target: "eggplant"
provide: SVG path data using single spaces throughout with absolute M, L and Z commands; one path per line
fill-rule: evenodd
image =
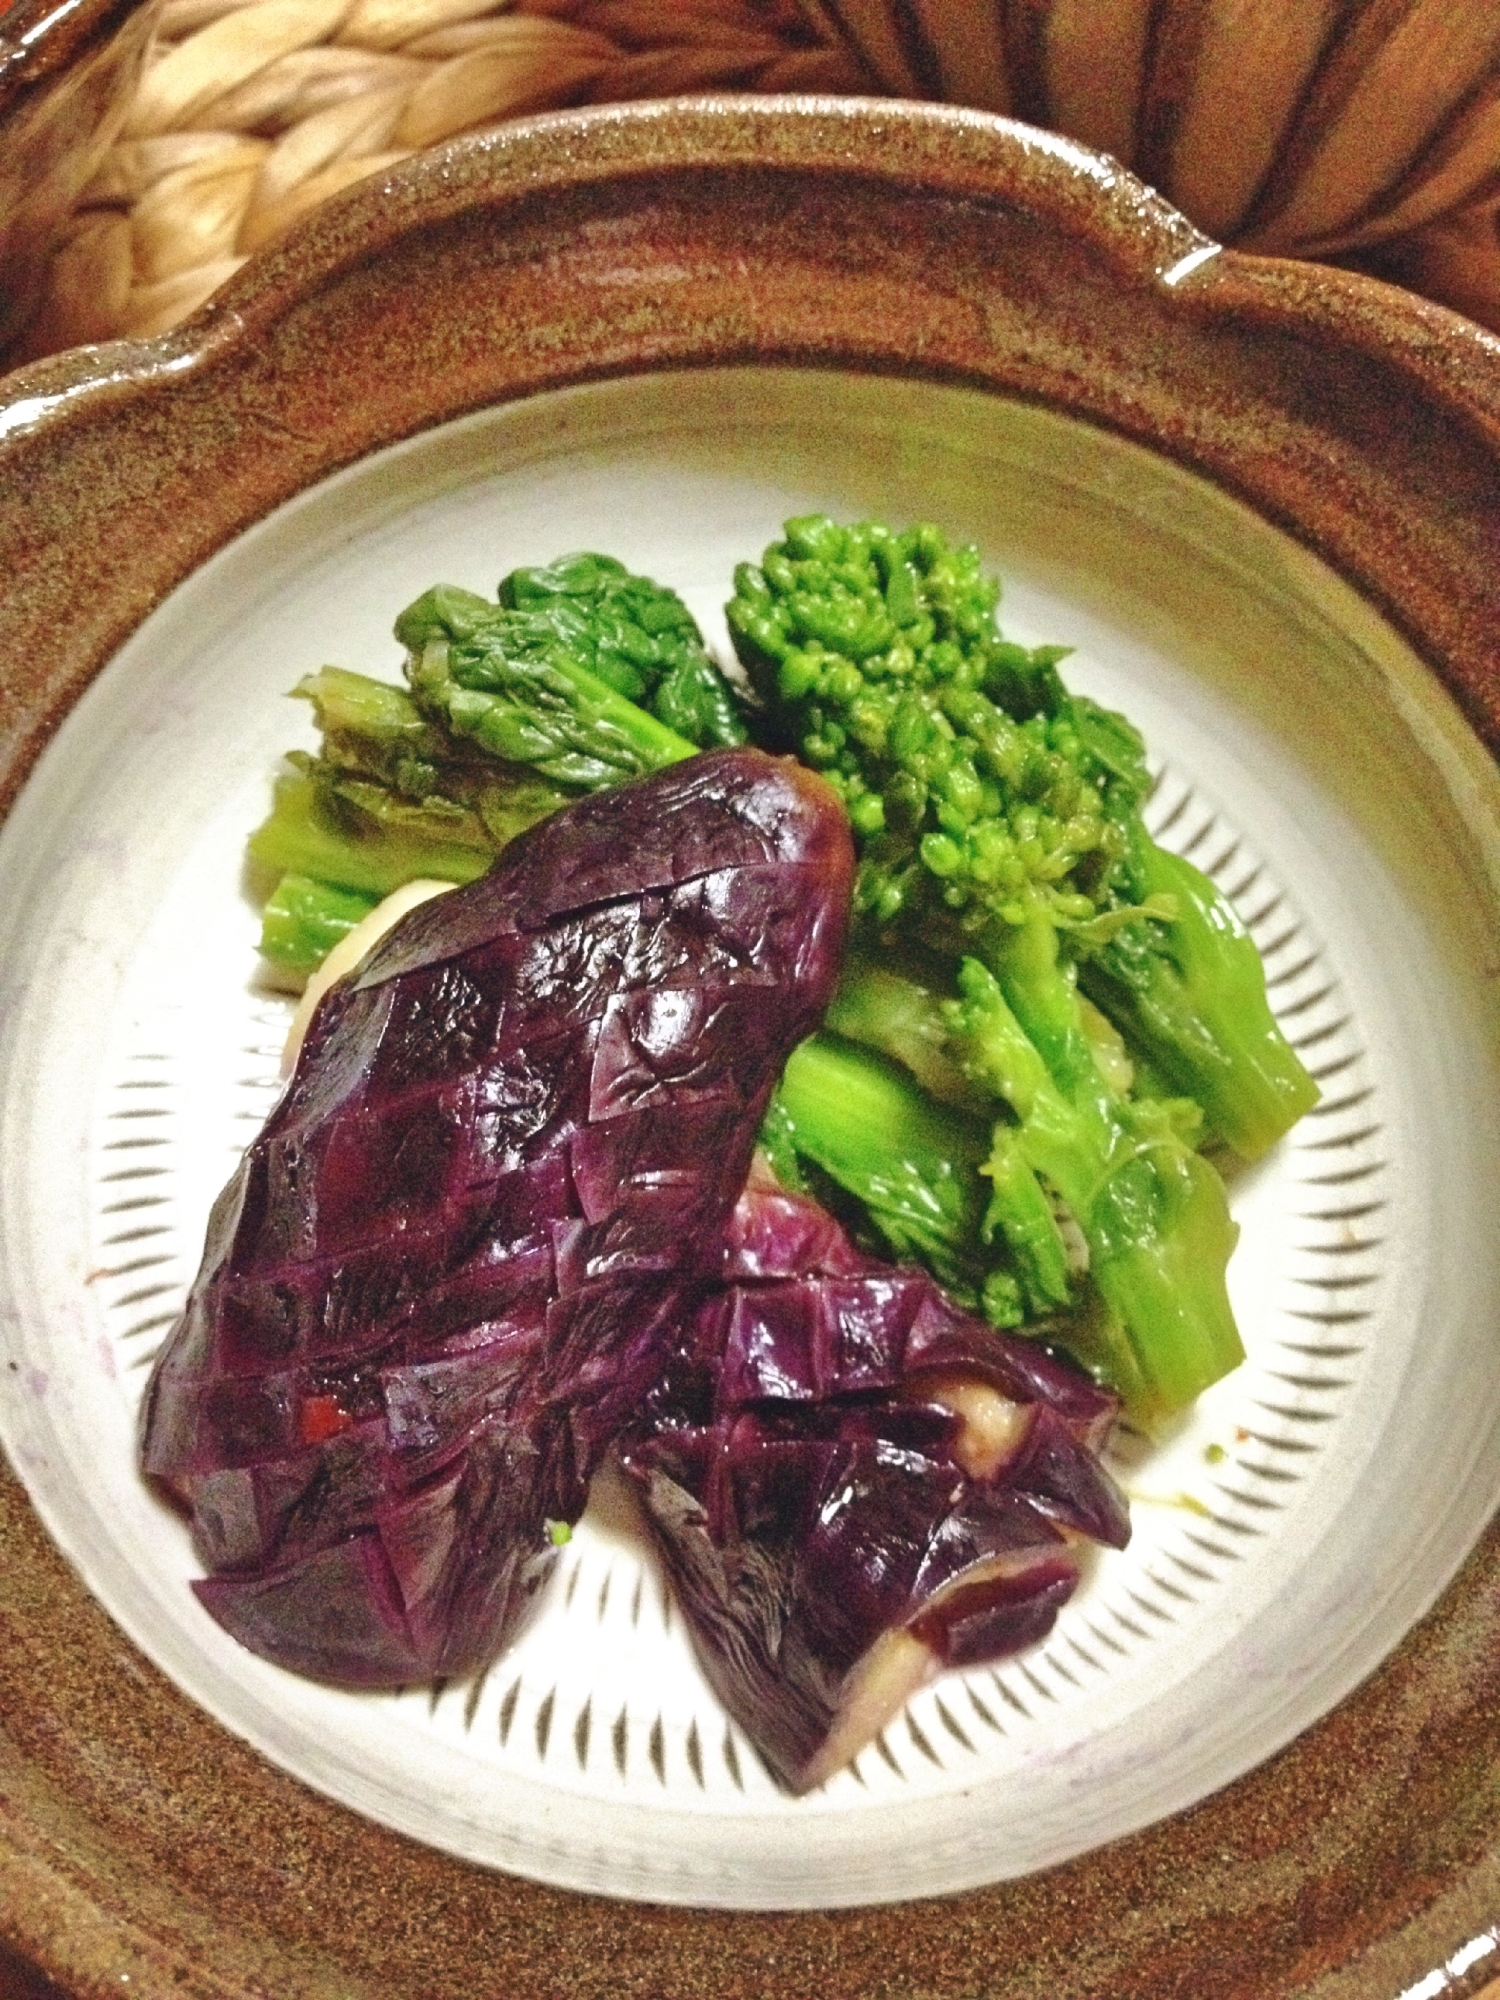
M 193 1587 L 214 1617 L 249 1649 L 302 1673 L 349 1686 L 389 1685 L 481 1669 L 510 1638 L 554 1559 L 551 1529 L 581 1513 L 592 1473 L 666 1371 L 696 1304 L 722 1273 L 726 1224 L 746 1178 L 758 1123 L 789 1052 L 820 1020 L 841 960 L 853 868 L 848 823 L 830 787 L 797 765 L 745 749 L 708 753 L 564 809 L 514 840 L 485 878 L 412 910 L 317 1006 L 287 1090 L 213 1210 L 201 1270 L 150 1380 L 142 1427 L 142 1469 L 187 1511 L 208 1577 Z
M 1042 1639 L 1077 1583 L 1087 1542 L 1123 1547 L 1130 1531 L 1125 1501 L 1097 1456 L 1118 1411 L 1118 1399 L 1038 1344 L 1001 1333 L 954 1306 L 926 1273 L 865 1258 L 818 1204 L 753 1177 L 731 1218 L 720 1285 L 698 1300 L 672 1362 L 622 1449 L 707 1680 L 783 1786 L 801 1793 L 827 1780 L 873 1738 L 917 1688 L 944 1668 L 988 1663 Z

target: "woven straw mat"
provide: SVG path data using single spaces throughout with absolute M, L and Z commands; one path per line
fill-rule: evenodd
M 50 294 L 26 346 L 31 355 L 115 336 L 158 333 L 193 311 L 247 258 L 324 199 L 415 151 L 535 110 L 711 90 L 854 92 L 942 99 L 1025 117 L 1116 154 L 1219 239 L 1278 253 L 1336 258 L 1410 284 L 1500 329 L 1500 7 L 1496 0 L 512 0 L 164 0 L 157 47 L 123 132 L 87 191 L 53 267 Z

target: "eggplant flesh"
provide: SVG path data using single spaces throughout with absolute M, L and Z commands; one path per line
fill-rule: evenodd
M 563 810 L 511 843 L 487 877 L 412 911 L 318 1004 L 287 1090 L 214 1208 L 199 1276 L 151 1377 L 143 1415 L 141 1465 L 188 1513 L 208 1575 L 194 1587 L 214 1618 L 253 1651 L 303 1673 L 349 1686 L 381 1686 L 479 1669 L 507 1643 L 554 1558 L 548 1524 L 577 1519 L 594 1469 L 666 1371 L 697 1299 L 722 1273 L 726 1224 L 746 1178 L 757 1126 L 789 1052 L 820 1020 L 841 959 L 853 867 L 847 823 L 829 787 L 791 762 L 742 749 L 709 753 Z
M 516 840 L 486 878 L 413 910 L 317 1006 L 287 1091 L 213 1210 L 202 1268 L 148 1386 L 140 1446 L 144 1471 L 188 1511 L 206 1576 L 194 1589 L 229 1634 L 279 1665 L 346 1686 L 383 1686 L 480 1670 L 509 1642 L 555 1559 L 551 1525 L 575 1520 L 611 1447 L 635 1483 L 709 1680 L 782 1784 L 801 1792 L 832 1776 L 934 1672 L 992 1660 L 1043 1637 L 1077 1581 L 1083 1543 L 1124 1544 L 1125 1505 L 1097 1459 L 1117 1402 L 1070 1365 L 959 1310 L 925 1274 L 864 1257 L 820 1207 L 747 1170 L 765 1104 L 791 1050 L 822 1018 L 840 963 L 853 866 L 846 821 L 830 791 L 802 768 L 752 751 L 722 751 L 567 808 Z
M 865 1259 L 817 1205 L 752 1180 L 730 1220 L 722 1285 L 699 1301 L 676 1357 L 620 1456 L 639 1493 L 706 1677 L 782 1786 L 805 1792 L 844 1766 L 940 1669 L 989 1663 L 1044 1638 L 1077 1582 L 1086 1543 L 1122 1547 L 1130 1534 L 1125 1502 L 1097 1456 L 1118 1401 L 1068 1364 L 955 1308 L 925 1274 Z

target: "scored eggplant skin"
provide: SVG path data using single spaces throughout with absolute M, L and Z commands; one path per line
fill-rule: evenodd
M 1118 1399 L 1036 1344 L 1001 1333 L 954 1306 L 925 1273 L 865 1258 L 817 1204 L 752 1178 L 730 1221 L 721 1286 L 698 1303 L 672 1365 L 622 1449 L 709 1683 L 785 1787 L 801 1792 L 831 1776 L 939 1668 L 989 1662 L 1043 1638 L 1080 1576 L 1080 1539 L 1120 1548 L 1130 1535 L 1125 1501 L 1096 1455 L 1118 1411 Z M 977 1471 L 970 1416 L 975 1395 L 1011 1416 L 1006 1451 Z
M 479 1668 L 504 1646 L 554 1557 L 548 1525 L 578 1518 L 593 1470 L 660 1376 L 694 1298 L 722 1267 L 724 1227 L 746 1178 L 757 1127 L 789 1051 L 821 1018 L 841 960 L 853 868 L 847 822 L 829 787 L 797 765 L 750 750 L 714 751 L 563 810 L 517 838 L 485 878 L 414 910 L 317 1007 L 289 1087 L 213 1210 L 201 1272 L 150 1381 L 142 1423 L 142 1468 L 191 1512 L 196 1547 L 211 1576 L 194 1586 L 212 1615 L 250 1649 L 301 1672 L 348 1685 L 388 1685 Z

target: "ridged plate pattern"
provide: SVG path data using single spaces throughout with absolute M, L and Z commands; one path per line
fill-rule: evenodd
M 1135 1533 L 1128 1551 L 1102 1553 L 1045 1643 L 996 1668 L 950 1675 L 922 1693 L 825 1792 L 833 1803 L 957 1790 L 1024 1757 L 1029 1742 L 1064 1711 L 1082 1728 L 1106 1689 L 1152 1670 L 1152 1655 L 1222 1615 L 1216 1603 L 1267 1545 L 1295 1529 L 1299 1499 L 1332 1442 L 1379 1294 L 1383 1163 L 1379 1102 L 1336 968 L 1294 901 L 1223 814 L 1181 774 L 1161 771 L 1148 815 L 1160 839 L 1204 868 L 1232 899 L 1263 953 L 1272 1003 L 1324 1094 L 1315 1111 L 1257 1175 L 1233 1276 L 1250 1359 L 1163 1445 L 1122 1427 L 1110 1459 L 1133 1502 Z M 517 1646 L 478 1682 L 409 1689 L 385 1698 L 408 1755 L 428 1733 L 462 1744 L 466 1755 L 558 1785 L 730 1813 L 749 1796 L 763 1809 L 805 1814 L 807 1804 L 786 1799 L 702 1681 L 663 1578 L 619 1492 L 609 1495 L 618 1528 L 593 1513 L 563 1552 L 538 1617 Z M 252 959 L 224 970 L 208 1038 L 184 1036 L 178 973 L 188 941 L 179 934 L 140 967 L 103 1089 L 92 1154 L 94 1272 L 110 1338 L 119 1345 L 123 1381 L 135 1392 L 179 1311 L 199 1253 L 206 1177 L 226 1174 L 275 1101 L 290 1003 L 256 989 Z
M 947 1892 L 1043 1868 L 1182 1809 L 1272 1754 L 1365 1677 L 1441 1590 L 1491 1510 L 1499 1364 L 1488 1336 L 1500 1275 L 1488 1193 L 1500 1180 L 1500 1086 L 1473 841 L 1420 665 L 1355 595 L 1274 528 L 1165 461 L 1055 413 L 947 386 L 812 371 L 729 369 L 600 383 L 481 412 L 348 468 L 231 542 L 154 612 L 66 720 L 0 834 L 0 1313 L 0 1432 L 46 1526 L 126 1634 L 202 1708 L 312 1788 L 431 1847 L 569 1887 L 665 1902 L 768 1908 L 828 1906 Z M 792 512 L 938 520 L 973 535 L 1006 582 L 1003 628 L 1022 643 L 1070 642 L 1074 684 L 1139 721 L 1160 763 L 1151 824 L 1222 883 L 1262 948 L 1274 1005 L 1323 1090 L 1322 1102 L 1267 1159 L 1229 1175 L 1240 1239 L 1229 1281 L 1250 1357 L 1164 1439 L 1118 1434 L 1112 1460 L 1133 1504 L 1130 1549 L 1099 1556 L 1045 1644 L 996 1668 L 941 1679 L 818 1794 L 789 1801 L 714 1701 L 618 1491 L 597 1491 L 529 1630 L 481 1682 L 360 1697 L 296 1679 L 238 1649 L 196 1603 L 186 1526 L 139 1481 L 132 1438 L 144 1376 L 193 1278 L 210 1204 L 274 1100 L 288 1002 L 255 986 L 257 917 L 241 864 L 279 753 L 312 733 L 286 688 L 324 660 L 394 676 L 393 611 L 438 577 L 488 591 L 505 568 L 594 545 L 677 586 L 720 650 L 727 578 Z M 1409 778 L 1397 813 L 1384 776 L 1397 745 Z

